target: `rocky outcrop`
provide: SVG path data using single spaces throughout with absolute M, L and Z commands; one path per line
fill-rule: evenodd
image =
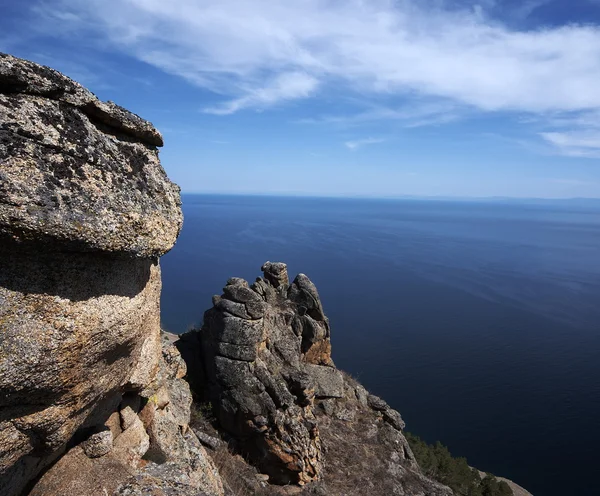
M 329 324 L 324 314 L 316 288 L 305 275 L 299 275 L 290 286 L 285 264 L 267 262 L 263 267 L 265 279 L 258 279 L 251 287 L 244 279 L 234 278 L 229 280 L 221 296 L 213 297 L 214 307 L 205 313 L 203 330 L 196 336 L 200 341 L 201 355 L 207 387 L 206 395 L 213 405 L 220 424 L 239 441 L 241 449 L 253 459 L 259 461 L 261 467 L 275 482 L 304 484 L 318 478 L 321 469 L 320 458 L 320 442 L 314 414 L 314 397 L 331 397 L 342 395 L 343 382 L 340 372 L 334 368 L 330 357 Z
M 186 366 L 172 341 L 172 337 L 165 334 L 162 343 L 162 354 L 157 375 L 143 390 L 125 395 L 116 410 L 104 423 L 88 431 L 83 442 L 74 447 L 40 478 L 29 496 L 60 496 L 67 494 L 128 496 L 150 494 L 223 496 L 223 487 L 219 473 L 198 438 L 189 427 L 192 398 L 188 383 L 182 379 L 186 372 Z
M 122 253 L 145 258 L 159 256 L 171 249 L 181 227 L 182 219 L 178 187 L 168 180 L 160 164 L 156 147 L 162 145 L 162 136 L 151 124 L 110 102 L 103 103 L 82 86 L 52 69 L 0 53 L 0 221 L 0 236 L 21 242 L 30 241 L 40 250 L 45 242 L 53 248 L 74 251 L 99 251 L 107 253 Z
M 191 398 L 179 370 L 168 374 L 170 352 L 164 356 L 161 343 L 159 302 L 161 283 L 158 257 L 172 248 L 183 222 L 178 187 L 169 181 L 159 162 L 157 148 L 163 140 L 151 124 L 112 103 L 100 102 L 92 93 L 57 71 L 0 53 L 0 494 L 17 495 L 68 449 L 70 453 L 52 468 L 69 467 L 68 460 L 86 458 L 88 465 L 122 463 L 124 473 L 135 473 L 140 457 L 151 451 L 156 462 L 182 463 L 193 474 L 204 459 L 203 449 L 197 440 L 185 438 Z
M 270 484 L 293 484 L 306 487 L 306 494 L 314 494 L 318 488 L 324 494 L 414 494 L 447 495 L 452 491 L 423 476 L 403 434 L 404 423 L 400 415 L 381 399 L 368 393 L 364 388 L 335 368 L 331 357 L 330 328 L 317 289 L 306 275 L 300 273 L 290 285 L 285 264 L 266 262 L 262 268 L 264 276 L 251 284 L 240 278 L 230 278 L 221 295 L 213 297 L 213 307 L 204 314 L 204 323 L 201 330 L 184 335 L 178 345 L 192 366 L 190 372 L 198 395 L 210 402 L 219 425 L 226 432 L 231 445 L 267 476 Z M 380 478 L 368 492 L 365 485 Z M 263 494 L 272 494 L 262 485 Z M 273 486 L 269 486 L 274 494 L 279 494 Z

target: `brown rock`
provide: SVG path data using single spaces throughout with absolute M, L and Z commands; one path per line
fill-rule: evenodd
M 150 446 L 150 439 L 140 419 L 136 416 L 135 421 L 114 440 L 113 456 L 124 463 L 133 467 L 138 467 L 141 459 L 146 453 Z
M 166 178 L 155 147 L 163 143 L 159 133 L 147 122 L 111 103 L 101 103 L 90 91 L 54 70 L 0 53 L 0 334 L 0 410 L 0 494 L 15 494 L 62 454 L 75 434 L 105 424 L 120 403 L 123 392 L 145 388 L 159 372 L 161 354 L 159 304 L 161 284 L 157 257 L 172 248 L 182 223 L 179 189 Z
M 98 458 L 88 458 L 84 453 L 82 448 L 78 446 L 72 449 L 64 456 L 47 472 L 41 478 L 29 494 L 31 496 L 61 496 L 70 495 L 101 496 L 112 495 L 119 485 L 132 476 L 132 469 L 117 459 L 109 455 Z

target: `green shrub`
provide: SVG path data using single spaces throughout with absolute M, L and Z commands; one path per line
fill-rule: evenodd
M 438 441 L 433 445 L 429 445 L 418 437 L 407 432 L 405 434 L 416 459 L 425 475 L 451 488 L 456 495 L 461 496 L 512 496 L 512 492 L 509 486 L 503 481 L 499 481 L 492 475 L 488 474 L 482 479 L 477 471 L 469 466 L 466 459 L 453 457 L 447 448 Z

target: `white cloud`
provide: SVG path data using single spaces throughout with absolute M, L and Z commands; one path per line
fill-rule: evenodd
M 596 130 L 582 130 L 563 132 L 546 132 L 540 133 L 542 138 L 554 146 L 557 151 L 562 155 L 566 156 L 577 157 L 600 158 L 600 129 Z
M 380 143 L 384 142 L 384 140 L 380 138 L 367 138 L 363 139 L 351 141 L 347 141 L 344 143 L 347 148 L 353 151 L 363 146 L 368 145 Z
M 217 115 L 226 115 L 234 113 L 245 108 L 262 108 L 274 105 L 282 101 L 308 97 L 314 92 L 317 87 L 318 83 L 317 79 L 301 72 L 293 72 L 279 75 L 274 80 L 267 83 L 264 87 L 256 88 L 248 88 L 244 96 L 227 102 L 219 106 L 204 109 L 204 112 Z
M 38 10 L 47 18 L 52 17 L 52 32 L 60 32 L 62 25 L 69 24 L 69 36 L 74 26 L 99 40 L 172 74 L 184 77 L 192 83 L 224 95 L 226 102 L 207 111 L 219 114 L 229 114 L 246 108 L 265 108 L 283 101 L 306 98 L 319 93 L 329 96 L 350 93 L 364 98 L 433 98 L 484 111 L 559 112 L 600 109 L 600 27 L 573 25 L 518 31 L 490 18 L 480 10 L 450 10 L 443 1 L 377 0 L 305 0 L 278 2 L 269 0 L 183 0 L 168 3 L 162 0 L 59 0 Z M 539 2 L 528 2 L 531 9 Z
M 300 119 L 297 123 L 310 124 L 332 124 L 346 127 L 359 126 L 366 123 L 384 120 L 394 120 L 401 121 L 405 127 L 411 128 L 446 123 L 456 120 L 468 111 L 464 108 L 459 108 L 456 104 L 446 101 L 441 102 L 428 101 L 424 102 L 411 102 L 394 108 L 380 105 L 369 105 L 365 108 L 353 113 L 337 115 L 324 115 L 317 117 Z

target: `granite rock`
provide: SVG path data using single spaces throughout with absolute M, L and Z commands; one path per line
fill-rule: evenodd
M 172 248 L 183 222 L 178 187 L 169 181 L 159 161 L 157 148 L 163 140 L 151 124 L 115 104 L 100 102 L 91 92 L 69 78 L 50 68 L 0 53 L 0 335 L 0 494 L 17 494 L 44 469 L 63 455 L 68 447 L 108 424 L 116 443 L 124 434 L 111 416 L 118 411 L 123 395 L 137 394 L 155 380 L 161 363 L 160 320 L 159 310 L 161 283 L 158 257 Z M 108 447 L 108 442 L 86 450 L 98 454 Z
M 342 375 L 330 365 L 329 324 L 323 313 L 321 303 L 315 287 L 306 276 L 300 274 L 290 286 L 285 264 L 268 262 L 262 266 L 264 276 L 251 285 L 239 278 L 230 278 L 221 295 L 214 298 L 214 307 L 205 313 L 203 327 L 198 335 L 199 339 L 184 338 L 183 342 L 194 343 L 199 347 L 197 359 L 204 365 L 200 378 L 191 379 L 202 389 L 213 406 L 215 414 L 223 428 L 238 441 L 243 451 L 276 483 L 304 484 L 318 478 L 320 473 L 320 441 L 314 413 L 315 394 L 337 397 L 343 393 Z M 287 297 L 288 289 L 293 292 L 294 300 Z
M 77 83 L 51 69 L 0 53 L 0 236 L 22 242 L 43 243 L 55 249 L 125 253 L 140 257 L 160 256 L 171 249 L 181 228 L 182 220 L 178 187 L 169 181 L 159 161 L 156 146 L 162 145 L 160 134 L 149 123 L 112 103 L 103 103 Z

